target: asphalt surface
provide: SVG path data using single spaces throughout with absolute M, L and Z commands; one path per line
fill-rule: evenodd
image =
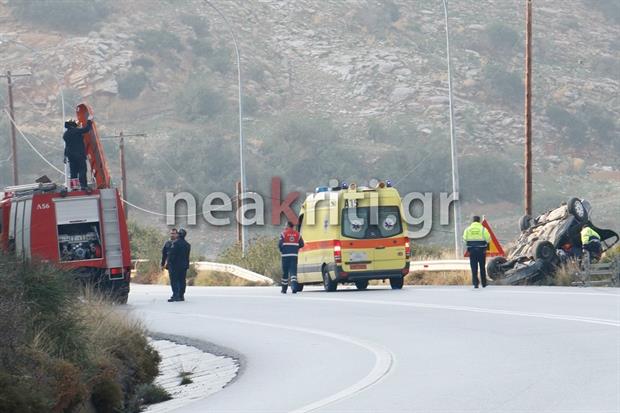
M 132 285 L 129 309 L 142 318 L 150 331 L 212 342 L 242 354 L 242 375 L 223 391 L 174 411 L 183 413 L 204 412 L 586 412 L 620 412 L 620 289 L 538 287 L 490 287 L 475 290 L 469 287 L 406 287 L 398 292 L 379 285 L 361 293 L 353 288 L 332 293 L 310 288 L 296 295 L 281 295 L 276 287 L 189 287 L 184 303 L 167 303 L 169 287 Z

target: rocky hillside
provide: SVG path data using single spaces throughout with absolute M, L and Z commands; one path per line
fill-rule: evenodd
M 437 163 L 444 171 L 449 153 L 444 18 L 442 1 L 251 0 L 213 2 L 228 19 L 240 43 L 245 102 L 250 182 L 259 190 L 265 178 L 279 172 L 285 179 L 295 172 L 273 164 L 276 153 L 315 167 L 321 144 L 335 144 L 333 151 L 352 153 L 341 159 L 345 169 L 325 168 L 309 182 L 292 176 L 290 186 L 306 191 L 337 173 L 339 177 L 404 176 L 417 167 L 413 177 L 433 168 L 414 154 L 431 150 L 443 152 Z M 39 10 L 6 0 L 0 4 L 2 69 L 27 70 L 33 75 L 16 83 L 17 118 L 24 131 L 36 137 L 35 146 L 57 159 L 60 112 L 57 92 L 62 84 L 68 108 L 79 99 L 87 99 L 95 107 L 101 127 L 107 134 L 120 130 L 149 132 L 148 145 L 137 141 L 129 172 L 140 180 L 132 184 L 133 198 L 161 210 L 163 191 L 190 187 L 198 193 L 216 189 L 215 176 L 229 188 L 238 170 L 236 161 L 236 67 L 227 25 L 213 8 L 203 1 L 96 1 L 78 11 L 79 25 L 66 20 L 77 7 L 69 1 L 43 2 Z M 596 197 L 601 188 L 612 197 L 601 200 L 603 220 L 616 225 L 620 187 L 619 89 L 620 7 L 614 0 L 550 0 L 534 6 L 534 130 L 537 203 L 542 209 L 572 194 Z M 506 225 L 504 234 L 510 238 L 518 214 L 523 135 L 523 46 L 524 6 L 522 1 L 452 1 L 450 13 L 457 138 L 463 165 L 466 211 L 481 210 Z M 217 154 L 212 170 L 197 177 L 181 147 L 169 149 L 170 140 L 205 132 L 205 150 Z M 311 130 L 323 135 L 334 132 L 334 140 L 298 134 L 309 142 L 292 142 L 289 154 L 274 137 L 294 134 L 282 119 L 329 120 L 329 133 L 321 126 Z M 478 174 L 494 175 L 503 171 L 507 174 L 495 198 L 487 196 Z M 407 178 L 402 184 L 405 190 L 417 190 L 437 174 L 429 172 L 428 179 Z M 35 159 L 23 160 L 33 177 L 46 167 Z M 475 169 L 490 158 L 501 159 L 492 171 Z M 449 189 L 449 175 L 428 189 Z M 516 196 L 501 195 L 502 185 Z M 114 145 L 109 145 L 112 158 L 116 155 Z

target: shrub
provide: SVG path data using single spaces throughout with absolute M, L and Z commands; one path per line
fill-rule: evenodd
M 551 105 L 546 109 L 546 114 L 553 126 L 562 132 L 565 133 L 568 138 L 569 144 L 576 146 L 585 143 L 584 138 L 587 132 L 587 127 L 583 121 L 582 121 L 576 116 L 557 105 Z
M 225 97 L 212 86 L 210 82 L 195 77 L 189 79 L 185 87 L 181 89 L 176 99 L 178 110 L 189 120 L 193 120 L 201 117 L 212 118 L 223 112 L 226 108 L 228 103 Z
M 144 56 L 142 56 L 135 59 L 131 62 L 132 66 L 136 66 L 141 67 L 146 70 L 150 70 L 154 67 L 155 63 L 151 58 Z
M 524 85 L 520 74 L 507 71 L 499 66 L 495 65 L 487 65 L 484 70 L 484 77 L 487 81 L 485 88 L 488 94 L 496 98 L 506 105 L 514 107 L 522 105 L 524 100 Z
M 521 195 L 522 172 L 515 167 L 509 158 L 494 153 L 493 156 L 475 156 L 465 157 L 459 160 L 459 165 L 461 180 L 461 200 L 471 200 L 478 199 L 484 202 L 495 202 L 500 201 L 519 202 Z
M 158 278 L 161 272 L 160 268 L 161 252 L 164 243 L 167 238 L 163 232 L 155 228 L 143 226 L 134 221 L 128 221 L 128 230 L 130 238 L 130 247 L 132 254 L 132 259 L 145 259 L 149 261 L 137 264 L 137 272 L 132 281 L 143 283 L 152 283 Z
M 486 42 L 491 49 L 502 54 L 510 52 L 515 49 L 520 39 L 519 34 L 513 28 L 501 23 L 493 23 L 485 28 L 484 34 Z
M 200 16 L 195 14 L 183 14 L 180 19 L 182 23 L 192 28 L 196 36 L 201 37 L 208 36 L 209 34 L 210 26 L 208 20 L 204 16 Z
M 139 48 L 145 51 L 163 56 L 165 56 L 171 51 L 179 51 L 183 50 L 183 46 L 179 37 L 175 34 L 169 31 L 163 30 L 156 30 L 150 29 L 138 32 L 136 39 Z
M 106 0 L 42 0 L 34 1 L 10 0 L 10 4 L 16 16 L 29 22 L 59 30 L 69 32 L 73 32 L 86 33 L 93 30 L 93 25 L 99 22 L 107 17 L 111 10 L 109 4 Z
M 208 57 L 207 64 L 211 69 L 221 73 L 225 75 L 225 74 L 229 73 L 232 67 L 232 51 L 229 47 L 221 46 L 212 51 L 212 52 Z
M 195 56 L 203 58 L 207 58 L 212 55 L 214 50 L 212 45 L 209 39 L 190 39 L 189 41 L 192 51 Z
M 119 76 L 118 75 L 117 79 L 119 94 L 120 98 L 132 100 L 138 97 L 148 83 L 148 78 L 146 74 L 142 71 L 131 71 L 127 73 Z
M 118 411 L 124 407 L 139 384 L 151 382 L 158 372 L 159 354 L 147 343 L 143 327 L 111 309 L 103 298 L 79 292 L 72 281 L 73 274 L 39 263 L 28 264 L 0 254 L 0 345 L 0 411 L 38 412 L 43 411 L 72 411 L 90 398 L 100 413 Z
M 279 282 L 281 277 L 281 259 L 278 247 L 278 239 L 273 237 L 260 237 L 250 241 L 245 257 L 242 256 L 241 245 L 235 244 L 226 249 L 217 259 L 221 262 L 237 265 L 241 267 L 266 276 L 272 278 L 275 282 Z
M 358 24 L 365 28 L 367 32 L 378 36 L 383 37 L 387 31 L 391 28 L 392 24 L 399 20 L 400 16 L 400 8 L 391 0 L 387 0 L 380 2 L 374 2 L 361 8 L 357 12 L 354 17 Z

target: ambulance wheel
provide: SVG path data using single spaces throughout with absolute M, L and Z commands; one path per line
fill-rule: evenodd
M 402 289 L 403 287 L 404 281 L 404 277 L 402 276 L 400 277 L 394 278 L 390 278 L 390 284 L 392 289 Z
M 328 292 L 332 292 L 336 291 L 337 287 L 337 282 L 331 280 L 327 266 L 323 266 L 322 272 L 323 276 L 323 284 L 324 290 Z
M 367 280 L 358 280 L 360 281 L 355 281 L 356 288 L 359 290 L 366 290 L 369 284 L 369 281 Z

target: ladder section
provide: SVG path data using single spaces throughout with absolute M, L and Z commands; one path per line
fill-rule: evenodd
M 123 266 L 120 229 L 119 228 L 119 212 L 117 202 L 116 189 L 100 189 L 102 213 L 103 231 L 105 243 L 105 255 L 108 268 L 119 268 Z

